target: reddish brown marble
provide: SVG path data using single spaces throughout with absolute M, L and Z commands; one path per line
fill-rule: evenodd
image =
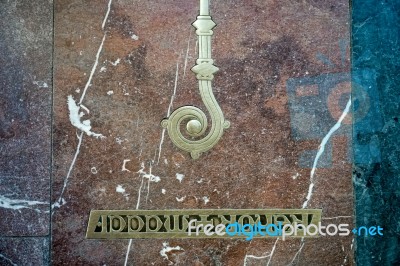
M 53 209 L 53 224 L 52 261 L 54 265 L 124 265 L 129 240 L 87 240 L 84 236 L 90 209 L 148 209 L 237 208 L 301 208 L 306 199 L 310 184 L 310 166 L 316 156 L 302 157 L 305 151 L 317 150 L 323 138 L 336 121 L 328 110 L 328 103 L 315 98 L 315 107 L 309 104 L 295 107 L 288 92 L 288 82 L 310 77 L 317 81 L 336 73 L 345 80 L 349 70 L 348 49 L 344 55 L 339 45 L 340 40 L 349 40 L 347 1 L 212 1 L 211 11 L 217 25 L 213 39 L 213 57 L 220 70 L 213 83 L 216 97 L 231 126 L 216 146 L 196 160 L 174 147 L 167 134 L 162 138 L 161 120 L 166 116 L 174 90 L 177 66 L 178 74 L 177 92 L 173 99 L 173 109 L 183 105 L 203 106 L 199 97 L 195 76 L 190 70 L 196 59 L 196 37 L 191 25 L 198 13 L 198 1 L 112 1 L 110 12 L 103 31 L 102 25 L 109 1 L 72 1 L 55 1 L 54 122 L 54 161 L 52 202 L 61 204 Z M 352 265 L 351 236 L 306 239 L 303 246 L 299 239 L 278 241 L 274 250 L 275 239 L 260 239 L 249 242 L 242 240 L 178 240 L 133 240 L 128 259 L 128 265 L 166 265 L 171 262 L 177 265 L 244 265 L 265 265 L 270 258 L 256 260 L 245 255 L 265 256 L 273 252 L 270 265 L 286 265 L 294 259 L 297 265 Z M 316 170 L 313 194 L 307 208 L 323 208 L 323 217 L 353 216 L 351 165 L 347 158 L 349 131 L 345 124 L 332 138 L 322 159 L 328 166 Z M 67 102 L 68 94 L 78 101 L 88 80 L 104 36 L 104 41 L 92 80 L 82 103 L 91 111 L 84 119 L 90 119 L 93 132 L 104 134 L 105 139 L 98 139 L 84 135 L 81 146 L 76 136 L 81 133 L 69 122 Z M 159 255 L 165 241 L 172 247 L 179 246 L 185 250 L 168 253 L 169 261 Z M 160 177 L 162 181 L 147 183 L 138 172 L 143 165 L 146 172 Z M 344 110 L 347 94 L 335 102 Z M 336 222 L 353 223 L 351 218 L 332 219 Z M 324 123 L 313 124 L 312 112 Z M 175 177 L 177 173 L 186 175 L 181 184 Z M 125 189 L 125 195 L 115 191 L 119 184 Z M 342 83 L 336 76 L 331 76 L 335 82 Z M 209 202 L 205 204 L 203 197 L 209 197 Z M 185 197 L 182 203 L 175 199 Z M 76 162 L 71 164 L 78 151 Z M 122 172 L 124 159 L 126 170 Z

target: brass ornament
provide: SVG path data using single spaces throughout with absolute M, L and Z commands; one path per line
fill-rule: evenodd
M 322 209 L 206 209 L 190 210 L 184 210 L 91 210 L 86 235 L 86 239 L 129 239 L 138 238 L 142 239 L 151 238 L 167 239 L 178 238 L 245 238 L 244 235 L 231 236 L 225 235 L 223 236 L 215 234 L 211 235 L 206 235 L 203 229 L 196 235 L 193 231 L 189 230 L 189 225 L 191 221 L 195 220 L 197 224 L 201 224 L 205 225 L 210 224 L 216 226 L 220 224 L 226 225 L 237 223 L 242 226 L 245 224 L 254 225 L 259 223 L 264 226 L 270 224 L 290 224 L 294 226 L 300 224 L 306 227 L 312 224 L 317 227 L 321 221 Z M 289 237 L 319 237 L 318 233 L 314 234 L 307 233 L 303 229 L 299 229 L 297 234 Z M 274 237 L 259 235 L 253 237 L 256 238 Z
M 196 107 L 192 106 L 184 106 L 177 109 L 167 118 L 161 122 L 162 127 L 167 129 L 170 137 L 172 141 L 177 147 L 190 153 L 192 158 L 196 159 L 200 157 L 201 153 L 206 152 L 216 145 L 222 136 L 224 129 L 230 128 L 230 122 L 224 118 L 223 112 L 214 96 L 212 88 L 212 82 L 214 75 L 219 69 L 214 65 L 214 61 L 211 57 L 211 38 L 213 34 L 212 30 L 216 25 L 209 14 L 209 0 L 200 0 L 200 14 L 192 25 L 197 29 L 196 34 L 198 37 L 198 47 L 199 52 L 196 64 L 191 70 L 195 73 L 199 83 L 199 87 L 201 98 L 209 113 L 212 121 L 210 130 L 208 134 L 202 138 L 197 140 L 192 140 L 185 137 L 181 131 L 181 124 L 186 122 L 186 134 L 192 137 L 200 137 L 204 135 L 208 126 L 207 118 L 203 111 Z

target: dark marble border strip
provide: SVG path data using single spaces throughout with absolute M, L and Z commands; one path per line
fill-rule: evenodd
M 50 174 L 49 186 L 50 186 L 49 194 L 50 202 L 52 203 L 52 199 L 53 189 L 52 189 L 54 170 L 54 158 L 53 154 L 54 148 L 54 133 L 53 135 L 55 117 L 54 112 L 55 105 L 54 104 L 55 100 L 54 99 L 54 94 L 55 86 L 54 82 L 55 70 L 55 11 L 56 13 L 55 6 L 55 0 L 51 0 L 52 6 L 51 5 L 52 12 L 51 16 L 52 28 L 52 50 L 51 73 L 51 81 L 52 85 L 51 104 L 51 142 L 50 146 L 51 151 Z M 53 216 L 52 209 L 52 204 L 49 207 L 50 214 L 49 221 L 49 242 L 47 247 L 48 253 L 48 261 L 46 265 L 52 265 L 52 252 L 53 230 L 53 225 L 52 220 Z
M 50 265 L 50 230 L 51 222 L 50 211 L 51 161 L 52 147 L 51 142 L 52 130 L 52 111 L 53 79 L 52 68 L 54 43 L 53 32 L 53 1 L 45 0 L 30 1 L 16 0 L 0 1 L 0 68 L 0 225 L 0 265 Z
M 0 265 L 12 265 L 10 266 L 19 265 L 49 265 L 49 246 L 50 242 L 49 237 L 9 237 L 5 238 L 0 238 Z
M 53 13 L 53 2 L 47 0 L 29 1 L 14 0 L 10 1 L 0 1 L 0 47 L 0 192 L 0 236 L 48 236 L 50 224 L 50 199 L 51 145 L 52 75 L 53 25 L 52 21 Z
M 400 265 L 400 225 L 399 221 L 400 213 L 400 147 L 399 143 L 400 129 L 399 125 L 400 105 L 400 1 L 354 0 L 352 4 L 352 71 L 354 112 L 353 125 L 353 144 L 354 158 L 353 179 L 355 195 L 356 221 L 356 226 L 366 226 L 379 225 L 384 228 L 384 237 L 371 236 L 356 237 L 356 265 Z

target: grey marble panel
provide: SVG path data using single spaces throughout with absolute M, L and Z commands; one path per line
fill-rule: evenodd
M 52 78 L 52 46 L 53 42 L 52 1 L 46 0 L 32 1 L 0 0 L 0 7 L 0 150 L 0 223 L 0 236 L 35 235 L 47 235 L 49 226 L 49 216 L 48 212 L 50 192 L 51 132 Z

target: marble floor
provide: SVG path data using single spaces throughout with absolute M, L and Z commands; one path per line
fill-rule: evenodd
M 395 265 L 400 262 L 398 207 L 400 188 L 398 136 L 399 132 L 398 45 L 400 22 L 400 4 L 369 0 L 363 1 L 324 0 L 210 1 L 210 13 L 217 26 L 212 30 L 211 49 L 204 49 L 205 41 L 192 25 L 199 13 L 199 1 L 87 0 L 0 0 L 0 7 L 0 180 L 0 265 L 373 265 Z M 95 210 L 200 210 L 275 209 L 322 210 L 321 224 L 348 224 L 351 229 L 363 226 L 383 226 L 384 236 L 363 235 L 327 236 L 299 238 L 213 239 L 177 238 L 138 239 L 87 239 L 86 234 L 90 211 Z M 200 93 L 198 78 L 211 85 L 217 104 L 230 125 L 215 143 L 193 159 L 188 151 L 178 148 L 170 130 L 162 127 L 161 122 L 181 106 L 196 106 L 203 110 L 211 110 Z M 197 64 L 209 63 L 211 58 L 220 71 L 198 77 L 190 70 Z M 204 131 L 211 132 L 218 126 L 212 112 L 205 112 L 210 122 Z M 199 54 L 208 54 L 208 59 L 198 60 Z

